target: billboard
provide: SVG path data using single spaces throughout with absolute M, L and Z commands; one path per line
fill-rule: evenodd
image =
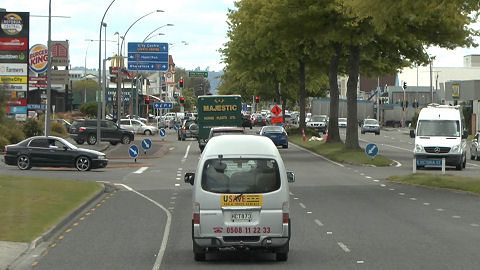
M 69 62 L 69 46 L 68 41 L 51 41 L 52 62 L 52 66 L 68 66 Z

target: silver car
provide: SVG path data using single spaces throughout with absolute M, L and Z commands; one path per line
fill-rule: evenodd
M 158 133 L 158 128 L 154 126 L 148 125 L 139 120 L 133 119 L 121 119 L 120 122 L 120 127 L 124 129 L 129 130 L 135 133 L 141 134 L 150 135 Z
M 365 119 L 363 122 L 361 129 L 361 134 L 364 134 L 368 132 L 373 133 L 374 133 L 377 135 L 381 134 L 380 133 L 380 126 L 377 120 L 375 119 Z

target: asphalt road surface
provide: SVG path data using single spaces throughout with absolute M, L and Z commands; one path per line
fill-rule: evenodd
M 274 254 L 248 251 L 224 251 L 207 255 L 207 262 L 194 262 L 193 257 L 191 235 L 191 185 L 183 183 L 183 173 L 194 171 L 200 154 L 196 140 L 176 141 L 176 134 L 171 131 L 167 137 L 169 151 L 160 157 L 141 161 L 146 166 L 111 168 L 84 173 L 62 170 L 35 170 L 20 172 L 14 167 L 2 167 L 2 171 L 17 174 L 80 179 L 86 181 L 106 181 L 115 187 L 115 192 L 106 193 L 104 197 L 71 222 L 50 241 L 42 244 L 24 257 L 17 269 L 306 269 L 478 269 L 480 262 L 480 197 L 474 194 L 392 183 L 384 180 L 387 176 L 411 173 L 411 152 L 400 151 L 394 147 L 409 149 L 411 145 L 395 138 L 411 139 L 394 131 L 384 132 L 379 136 L 359 135 L 362 145 L 370 141 L 391 146 L 381 147 L 381 153 L 402 163 L 400 167 L 379 168 L 338 164 L 289 144 L 289 149 L 279 149 L 287 168 L 296 173 L 296 182 L 291 185 L 292 238 L 288 262 L 276 262 Z M 465 171 L 455 173 L 479 172 L 477 166 L 468 166 Z

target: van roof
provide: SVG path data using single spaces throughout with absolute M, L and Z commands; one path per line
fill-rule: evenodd
M 424 108 L 420 111 L 419 117 L 420 121 L 421 119 L 442 120 L 460 120 L 461 118 L 461 112 L 459 109 L 459 107 L 453 106 L 444 105 L 432 106 L 429 105 L 428 107 Z
M 242 156 L 256 156 L 279 157 L 279 153 L 278 150 L 271 140 L 271 139 L 263 136 L 251 135 L 220 135 L 222 136 L 217 136 L 210 139 L 205 148 L 202 155 L 207 158 L 216 158 L 222 154 L 225 158 L 235 156 L 235 157 Z

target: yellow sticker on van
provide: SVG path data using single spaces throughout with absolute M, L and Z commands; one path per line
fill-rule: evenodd
M 263 200 L 263 195 L 259 195 L 237 194 L 224 194 L 226 195 L 221 195 L 221 202 L 220 202 L 222 207 L 225 206 L 262 206 Z

